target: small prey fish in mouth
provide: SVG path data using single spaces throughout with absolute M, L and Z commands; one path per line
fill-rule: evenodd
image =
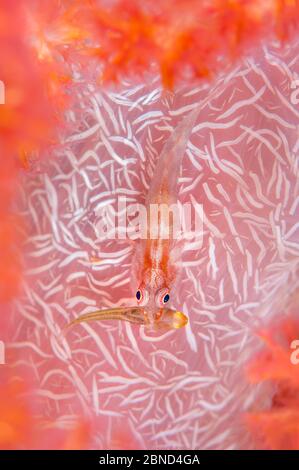
M 121 320 L 145 326 L 153 330 L 157 329 L 159 330 L 178 329 L 185 325 L 188 321 L 186 316 L 181 312 L 166 308 L 157 308 L 155 311 L 156 316 L 154 320 L 150 319 L 146 308 L 137 306 L 135 307 L 118 307 L 110 309 L 104 309 L 82 315 L 70 322 L 67 326 L 67 328 L 82 322 L 112 320 Z
M 67 327 L 83 322 L 111 320 L 119 320 L 147 326 L 146 328 L 154 331 L 161 330 L 177 329 L 185 326 L 188 322 L 187 317 L 181 312 L 169 307 L 176 280 L 177 280 L 182 250 L 182 240 L 176 236 L 174 224 L 173 207 L 178 205 L 178 182 L 182 161 L 190 135 L 200 110 L 197 108 L 184 118 L 174 130 L 166 142 L 159 157 L 149 189 L 145 204 L 146 212 L 146 236 L 135 241 L 135 250 L 132 268 L 132 283 L 136 288 L 135 293 L 137 306 L 115 308 L 100 310 L 83 315 L 71 322 Z M 157 210 L 155 218 L 153 214 L 153 208 Z

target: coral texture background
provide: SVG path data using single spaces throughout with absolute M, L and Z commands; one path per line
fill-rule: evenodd
M 76 97 L 76 104 L 69 116 L 73 131 L 58 152 L 45 155 L 40 164 L 20 181 L 21 195 L 16 205 L 27 222 L 28 237 L 24 249 L 25 284 L 22 296 L 15 303 L 11 321 L 12 340 L 7 347 L 8 357 L 14 357 L 18 366 L 33 376 L 36 390 L 35 411 L 45 422 L 55 420 L 55 428 L 67 429 L 78 420 L 90 419 L 93 427 L 92 438 L 87 446 L 101 448 L 114 447 L 190 449 L 247 448 L 255 445 L 243 421 L 243 412 L 270 406 L 272 393 L 270 388 L 249 385 L 244 373 L 244 365 L 253 349 L 259 345 L 254 331 L 279 310 L 286 286 L 295 287 L 298 280 L 298 188 L 299 108 L 292 101 L 292 83 L 298 76 L 298 42 L 294 41 L 282 51 L 274 44 L 259 49 L 211 84 L 179 88 L 175 94 L 163 91 L 157 78 L 149 79 L 147 84 L 123 82 L 120 87 L 103 90 L 85 82 Z M 66 322 L 83 313 L 102 307 L 135 303 L 130 281 L 133 246 L 125 241 L 99 241 L 95 229 L 96 211 L 107 203 L 117 205 L 117 198 L 124 194 L 133 201 L 143 202 L 158 154 L 172 129 L 196 103 L 200 104 L 211 93 L 211 99 L 201 110 L 183 161 L 180 196 L 182 202 L 194 199 L 203 204 L 205 217 L 203 246 L 192 251 L 187 244 L 184 254 L 184 268 L 177 292 L 173 292 L 172 305 L 188 314 L 190 322 L 187 328 L 154 336 L 147 335 L 143 329 L 129 324 L 103 323 L 82 324 L 74 327 L 64 338 L 61 331 Z

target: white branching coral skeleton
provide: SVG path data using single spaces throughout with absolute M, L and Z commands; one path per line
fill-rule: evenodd
M 44 164 L 40 174 L 27 177 L 20 206 L 31 223 L 31 232 L 26 248 L 27 280 L 24 297 L 15 307 L 18 323 L 12 348 L 24 347 L 26 365 L 35 370 L 46 415 L 57 416 L 61 427 L 80 411 L 96 417 L 105 432 L 95 434 L 95 446 L 107 448 L 116 427 L 128 427 L 138 446 L 149 448 L 240 448 L 251 446 L 248 434 L 238 432 L 242 423 L 242 413 L 254 403 L 255 389 L 248 386 L 243 374 L 243 365 L 256 343 L 253 331 L 263 320 L 274 313 L 273 306 L 281 290 L 297 281 L 299 255 L 298 232 L 298 184 L 299 108 L 291 102 L 292 84 L 298 75 L 298 44 L 294 43 L 281 52 L 273 46 L 261 50 L 237 66 L 213 85 L 216 92 L 201 110 L 187 147 L 179 183 L 181 202 L 197 200 L 203 204 L 204 226 L 202 247 L 187 246 L 183 254 L 183 270 L 172 302 L 190 318 L 186 328 L 153 335 L 138 326 L 127 323 L 102 322 L 82 323 L 61 340 L 61 330 L 68 321 L 101 307 L 110 309 L 132 304 L 131 286 L 132 246 L 125 240 L 97 240 L 96 213 L 104 205 L 117 206 L 117 198 L 123 195 L 131 202 L 144 202 L 159 153 L 173 129 L 184 116 L 210 94 L 209 85 L 179 89 L 175 95 L 162 92 L 156 79 L 150 85 L 123 83 L 120 90 L 102 92 L 89 82 L 78 96 L 78 105 L 70 116 L 75 131 L 69 137 L 61 153 Z

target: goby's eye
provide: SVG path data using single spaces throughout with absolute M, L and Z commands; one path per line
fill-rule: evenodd
M 162 288 L 156 295 L 156 305 L 159 307 L 163 307 L 170 299 L 169 290 L 166 288 Z
M 138 304 L 141 305 L 146 305 L 148 301 L 148 294 L 147 290 L 143 288 L 139 288 L 136 292 L 136 299 Z

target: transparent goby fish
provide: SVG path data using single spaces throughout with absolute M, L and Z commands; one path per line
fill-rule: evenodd
M 185 153 L 188 141 L 201 107 L 197 105 L 195 109 L 182 119 L 165 143 L 158 160 L 146 199 L 146 210 L 148 223 L 147 236 L 135 241 L 135 250 L 132 268 L 132 285 L 136 286 L 136 296 L 137 306 L 127 307 L 120 307 L 95 311 L 81 316 L 70 323 L 67 327 L 83 322 L 112 320 L 117 321 L 125 321 L 145 326 L 149 329 L 154 330 L 177 329 L 185 326 L 188 320 L 184 313 L 168 307 L 171 303 L 171 296 L 178 272 L 179 259 L 182 247 L 173 236 L 172 217 L 160 215 L 155 221 L 155 228 L 150 218 L 152 205 L 162 205 L 168 207 L 178 201 L 178 181 L 183 157 Z M 165 233 L 170 234 L 165 238 Z

